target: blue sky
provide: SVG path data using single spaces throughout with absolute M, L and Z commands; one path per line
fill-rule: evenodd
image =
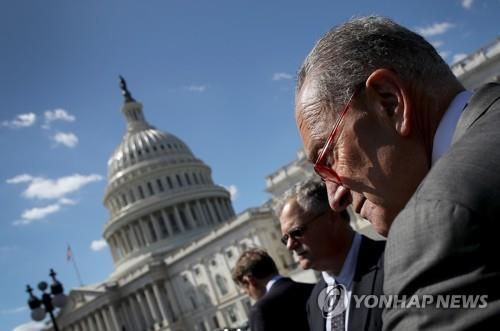
M 1 100 L 0 129 L 1 170 L 0 191 L 2 214 L 0 225 L 0 263 L 2 291 L 0 298 L 0 330 L 38 330 L 30 322 L 25 285 L 48 279 L 49 268 L 54 267 L 67 289 L 79 285 L 72 265 L 65 260 L 67 243 L 71 245 L 85 284 L 104 280 L 112 270 L 110 254 L 99 239 L 108 213 L 101 204 L 106 183 L 107 160 L 125 132 L 125 121 L 120 111 L 123 101 L 118 85 L 118 74 L 125 76 L 133 96 L 144 104 L 144 112 L 149 122 L 158 128 L 175 134 L 189 145 L 194 153 L 212 167 L 214 181 L 235 190 L 234 205 L 237 211 L 259 205 L 269 197 L 265 192 L 265 176 L 294 159 L 300 143 L 293 117 L 294 73 L 317 39 L 331 27 L 353 16 L 372 14 L 385 15 L 423 34 L 434 44 L 449 63 L 491 42 L 499 35 L 497 26 L 500 0 L 396 1 L 218 1 L 51 1 L 2 0 L 0 4 L 0 96 Z

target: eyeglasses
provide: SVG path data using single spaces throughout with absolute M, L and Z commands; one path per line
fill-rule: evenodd
M 323 213 L 316 216 L 310 220 L 306 223 L 291 230 L 287 233 L 282 236 L 280 240 L 283 245 L 287 246 L 289 238 L 291 238 L 296 241 L 298 237 L 299 238 L 303 237 L 303 236 L 307 230 L 309 225 L 314 221 L 320 218 L 320 217 L 325 214 Z
M 334 140 L 336 137 L 339 130 L 340 125 L 350 107 L 351 102 L 359 90 L 357 87 L 354 92 L 349 99 L 345 107 L 338 118 L 333 127 L 331 132 L 316 161 L 314 165 L 314 169 L 317 174 L 325 181 L 329 181 L 337 184 L 342 185 L 340 176 L 332 169 L 333 163 L 333 157 L 330 153 L 334 146 Z

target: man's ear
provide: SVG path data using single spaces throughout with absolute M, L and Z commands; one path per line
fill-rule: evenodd
M 402 136 L 408 136 L 411 131 L 411 125 L 412 109 L 407 88 L 395 73 L 387 69 L 378 69 L 370 74 L 366 81 L 367 98 L 369 103 L 376 109 L 383 111 L 393 122 L 395 130 Z

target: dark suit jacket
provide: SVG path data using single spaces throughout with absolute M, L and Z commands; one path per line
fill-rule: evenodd
M 352 287 L 352 295 L 382 295 L 384 273 L 383 269 L 383 265 L 385 241 L 374 241 L 364 236 L 362 236 Z M 378 308 L 355 307 L 355 300 L 351 297 L 349 312 L 348 329 L 355 331 L 359 330 L 374 331 L 381 330 L 381 317 L 382 309 Z M 316 285 L 312 292 L 307 304 L 309 326 L 311 331 L 324 331 L 326 328 L 326 320 L 323 315 L 317 300 L 320 293 L 327 285 L 322 278 Z
M 307 323 L 306 304 L 308 298 L 314 285 L 296 282 L 288 278 L 282 278 L 273 284 L 270 290 L 260 299 L 255 304 L 252 308 L 250 314 L 250 323 L 251 331 L 271 331 L 292 330 L 294 331 L 309 330 Z
M 474 95 L 460 117 L 450 149 L 431 169 L 406 206 L 394 221 L 389 232 L 385 260 L 385 292 L 400 295 L 487 295 L 487 307 L 472 309 L 446 309 L 429 306 L 425 309 L 386 309 L 383 316 L 385 330 L 412 330 L 421 329 L 444 330 L 463 330 L 467 329 L 494 330 L 500 327 L 500 260 L 498 256 L 500 245 L 499 233 L 500 227 L 500 84 L 488 84 Z

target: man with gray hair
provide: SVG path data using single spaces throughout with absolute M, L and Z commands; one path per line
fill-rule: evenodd
M 469 329 L 473 328 L 490 329 L 500 326 L 500 262 L 491 252 L 498 251 L 500 178 L 500 84 L 487 84 L 474 93 L 465 90 L 445 62 L 424 38 L 386 18 L 373 16 L 353 19 L 329 31 L 321 38 L 307 57 L 299 71 L 296 92 L 296 119 L 308 158 L 327 185 L 330 207 L 339 212 L 352 203 L 354 210 L 370 221 L 378 232 L 388 237 L 385 259 L 384 291 L 389 294 L 410 297 L 430 296 L 435 302 L 440 296 L 445 300 L 458 296 L 474 301 L 479 296 L 488 298 L 486 307 L 479 309 L 439 309 L 434 306 L 384 310 L 384 328 L 401 330 L 429 328 L 443 330 Z M 461 302 L 460 307 L 467 308 L 467 302 Z
M 330 209 L 325 183 L 312 179 L 307 181 L 301 182 L 285 193 L 276 206 L 276 213 L 279 217 L 283 236 L 281 240 L 288 250 L 295 252 L 303 269 L 313 269 L 322 272 L 322 277 L 313 290 L 307 304 L 309 328 L 316 331 L 381 330 L 381 309 L 377 307 L 371 308 L 361 305 L 357 306 L 356 301 L 352 299 L 352 295 L 382 295 L 383 273 L 383 254 L 385 242 L 376 242 L 353 231 L 349 223 L 350 218 L 346 210 L 337 213 Z

